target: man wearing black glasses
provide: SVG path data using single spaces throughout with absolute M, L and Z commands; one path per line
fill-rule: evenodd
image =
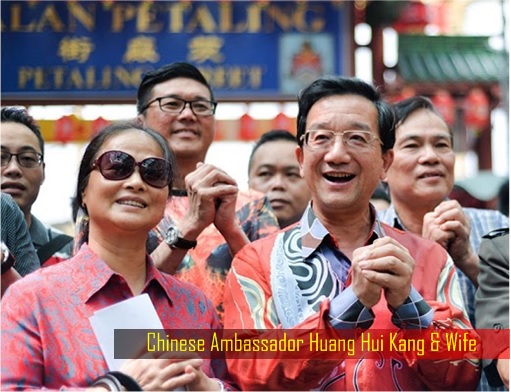
M 44 142 L 39 128 L 32 117 L 27 112 L 25 108 L 19 107 L 3 107 L 1 111 L 1 191 L 11 195 L 23 212 L 30 234 L 33 243 L 39 257 L 40 265 L 49 265 L 68 258 L 72 253 L 72 238 L 56 230 L 45 225 L 31 214 L 31 208 L 36 200 L 45 177 L 44 148 Z
M 177 273 L 177 276 L 198 286 L 208 295 L 222 316 L 223 289 L 225 277 L 230 267 L 233 256 L 246 244 L 267 234 L 278 230 L 278 223 L 266 198 L 258 192 L 240 192 L 234 179 L 224 171 L 205 162 L 207 152 L 214 139 L 216 101 L 210 86 L 199 70 L 191 64 L 180 62 L 161 67 L 145 75 L 138 89 L 137 104 L 139 119 L 144 125 L 157 131 L 165 137 L 176 156 L 178 176 L 175 180 L 171 198 L 167 206 L 165 216 L 156 231 L 161 243 L 152 255 L 159 268 L 169 273 Z

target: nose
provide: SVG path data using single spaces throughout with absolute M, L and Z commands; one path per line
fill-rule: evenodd
M 340 135 L 336 135 L 332 145 L 328 150 L 324 157 L 325 161 L 335 163 L 345 163 L 351 161 L 351 155 L 348 150 L 342 138 L 342 135 L 338 134 Z
M 10 175 L 16 174 L 21 175 L 22 171 L 22 169 L 17 159 L 17 156 L 11 156 L 11 158 L 8 164 L 7 165 L 2 167 L 2 174 L 7 176 Z
M 140 167 L 137 166 L 131 175 L 127 178 L 124 181 L 125 186 L 129 189 L 140 190 L 142 190 L 146 188 L 146 184 L 141 175 L 140 171 Z
M 439 160 L 438 154 L 433 145 L 429 144 L 425 144 L 422 149 L 419 159 L 419 162 L 424 163 L 437 163 Z
M 183 107 L 180 113 L 179 114 L 180 117 L 195 117 L 195 113 L 193 111 L 191 107 L 191 103 L 190 102 L 186 102 Z
M 279 174 L 274 175 L 271 180 L 271 189 L 275 190 L 278 189 L 280 190 L 285 189 L 285 179 L 283 174 L 279 173 Z

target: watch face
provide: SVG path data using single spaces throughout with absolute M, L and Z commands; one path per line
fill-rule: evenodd
M 178 236 L 178 232 L 176 228 L 174 227 L 170 227 L 167 231 L 165 237 L 165 242 L 169 245 L 173 245 L 177 242 Z

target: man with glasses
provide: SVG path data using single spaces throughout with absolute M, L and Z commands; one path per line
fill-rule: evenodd
M 471 327 L 462 304 L 458 306 L 459 286 L 453 263 L 444 249 L 438 244 L 380 223 L 369 200 L 393 160 L 394 116 L 392 109 L 372 86 L 358 79 L 337 77 L 322 77 L 304 89 L 299 97 L 296 152 L 302 174 L 312 194 L 312 201 L 305 211 L 299 223 L 246 246 L 236 254 L 226 281 L 225 300 L 225 329 L 238 331 L 237 339 L 253 339 L 253 329 L 268 330 L 257 337 L 258 341 L 278 339 L 285 333 L 296 341 L 302 340 L 305 354 L 296 351 L 291 361 L 282 354 L 270 356 L 265 352 L 233 353 L 227 356 L 228 370 L 241 390 L 468 390 L 476 386 L 479 375 L 478 363 L 464 358 L 454 361 L 444 355 L 440 361 L 419 359 L 415 350 L 384 351 L 390 340 L 384 340 L 385 347 L 351 357 L 347 347 L 324 350 L 314 349 L 314 333 L 322 333 L 334 340 L 338 331 L 355 340 L 364 331 L 378 336 L 382 332 L 405 336 L 411 330 L 431 331 L 445 327 L 467 329 Z
M 44 172 L 45 168 L 44 157 L 44 141 L 38 126 L 33 119 L 27 112 L 25 108 L 17 107 L 3 107 L 1 111 L 1 191 L 11 195 L 23 212 L 33 244 L 38 254 L 40 265 L 51 265 L 69 257 L 72 253 L 72 238 L 53 228 L 46 226 L 31 213 L 32 206 L 36 200 L 45 177 Z
M 246 244 L 278 229 L 278 222 L 263 194 L 254 191 L 240 192 L 234 179 L 224 171 L 210 164 L 205 163 L 207 152 L 214 139 L 216 102 L 209 84 L 199 70 L 191 64 L 179 62 L 161 67 L 145 75 L 138 89 L 137 106 L 139 120 L 146 126 L 156 130 L 165 137 L 176 157 L 178 174 L 174 181 L 171 198 L 167 206 L 164 218 L 156 230 L 160 245 L 151 253 L 156 265 L 165 272 L 174 273 L 181 279 L 199 286 L 213 302 L 221 317 L 222 309 L 224 281 L 234 255 Z

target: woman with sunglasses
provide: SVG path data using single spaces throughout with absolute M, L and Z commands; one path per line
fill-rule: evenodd
M 80 166 L 76 194 L 72 204 L 75 209 L 80 206 L 86 213 L 88 224 L 83 244 L 75 256 L 57 265 L 36 271 L 13 285 L 2 300 L 2 359 L 1 390 L 79 388 L 91 386 L 103 390 L 172 390 L 178 388 L 193 390 L 221 390 L 223 385 L 214 375 L 210 361 L 201 359 L 179 359 L 168 353 L 156 359 L 132 359 L 124 363 L 119 372 L 109 372 L 89 319 L 96 311 L 141 294 L 148 294 L 165 329 L 218 329 L 220 324 L 213 305 L 198 289 L 157 270 L 146 252 L 146 241 L 149 231 L 161 220 L 172 183 L 173 173 L 172 154 L 166 142 L 158 133 L 131 123 L 110 125 L 94 137 L 86 149 Z

